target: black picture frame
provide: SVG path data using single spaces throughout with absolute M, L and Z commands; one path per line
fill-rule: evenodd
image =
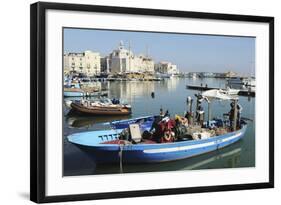
M 251 189 L 270 188 L 274 188 L 274 17 L 256 16 L 194 12 L 150 9 L 89 5 L 75 4 L 55 3 L 39 2 L 30 5 L 30 99 L 30 168 L 30 199 L 38 203 L 53 202 L 102 199 L 146 196 L 180 194 L 204 192 L 239 190 Z M 234 21 L 261 22 L 269 24 L 269 105 L 269 131 L 268 135 L 269 139 L 269 181 L 261 183 L 237 184 L 214 186 L 162 189 L 154 190 L 131 191 L 121 192 L 99 193 L 52 196 L 46 196 L 46 178 L 45 151 L 46 141 L 45 137 L 46 130 L 45 126 L 46 106 L 46 95 L 45 91 L 46 87 L 45 75 L 46 71 L 45 64 L 45 42 L 46 32 L 45 28 L 46 22 L 46 13 L 47 9 L 60 10 L 110 13 L 133 14 L 140 15 L 163 16 L 186 18 L 225 20 Z

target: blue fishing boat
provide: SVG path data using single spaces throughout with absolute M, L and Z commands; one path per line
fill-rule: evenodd
M 120 163 L 120 157 L 123 163 L 148 163 L 170 161 L 182 159 L 191 157 L 220 149 L 233 143 L 239 140 L 244 136 L 247 126 L 246 122 L 239 130 L 221 135 L 212 137 L 205 139 L 192 140 L 185 139 L 180 141 L 167 143 L 158 143 L 152 140 L 143 140 L 138 143 L 132 143 L 126 140 L 120 140 L 120 135 L 123 130 L 121 129 L 101 131 L 96 131 L 73 134 L 67 137 L 69 141 L 77 146 L 91 157 L 93 157 L 97 163 Z
M 236 142 L 242 138 L 246 132 L 247 126 L 246 120 L 236 119 L 237 115 L 237 98 L 233 96 L 229 96 L 217 91 L 207 91 L 201 96 L 208 101 L 209 106 L 212 99 L 228 100 L 232 100 L 233 104 L 234 120 L 217 118 L 210 120 L 210 115 L 207 122 L 201 123 L 188 122 L 186 117 L 177 116 L 173 119 L 168 117 L 150 116 L 127 120 L 116 121 L 111 124 L 113 129 L 78 133 L 67 136 L 68 141 L 74 144 L 98 163 L 150 163 L 170 161 L 188 158 L 220 149 Z M 146 126 L 141 126 L 143 122 Z

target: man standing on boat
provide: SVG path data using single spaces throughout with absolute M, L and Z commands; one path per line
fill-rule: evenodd
M 237 104 L 237 127 L 239 127 L 240 129 L 241 125 L 241 117 L 242 109 L 243 109 L 241 105 L 238 103 Z
M 196 117 L 197 115 L 196 121 L 202 126 L 203 126 L 204 118 L 204 111 L 202 106 L 200 105 L 199 105 L 196 112 Z
M 203 100 L 205 99 L 201 96 L 203 95 L 197 94 L 199 95 L 195 94 L 196 98 L 197 96 L 197 100 L 196 115 L 196 122 L 200 124 L 202 127 L 204 120 L 204 111 L 202 105 L 201 105 Z
M 193 125 L 193 119 L 192 106 L 193 100 L 189 95 L 187 98 L 187 110 L 185 114 L 185 118 L 188 120 L 188 124 L 191 125 Z
M 228 114 L 229 115 L 230 127 L 234 126 L 233 125 L 234 117 L 234 110 L 235 112 L 234 106 L 234 102 L 232 102 L 230 103 L 231 109 Z M 242 110 L 243 109 L 241 105 L 237 103 L 237 127 L 240 127 L 241 118 L 241 114 Z

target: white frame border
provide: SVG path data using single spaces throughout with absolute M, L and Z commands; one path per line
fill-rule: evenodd
M 69 11 L 55 10 L 47 10 L 46 15 L 46 123 L 46 196 L 76 194 L 97 193 L 121 191 L 143 190 L 173 188 L 193 187 L 237 184 L 256 183 L 269 181 L 269 171 L 268 167 L 269 161 L 269 139 L 263 136 L 268 136 L 269 130 L 268 124 L 263 122 L 269 122 L 268 112 L 269 104 L 269 23 L 257 23 L 215 20 L 208 20 L 185 18 L 135 15 Z M 62 157 L 58 157 L 58 153 L 62 153 L 62 108 L 61 104 L 55 102 L 62 102 L 62 89 L 57 89 L 62 86 L 61 67 L 62 69 L 62 27 L 72 27 L 97 28 L 127 30 L 154 31 L 166 32 L 212 34 L 225 35 L 252 36 L 256 36 L 256 80 L 257 84 L 256 89 L 256 122 L 256 168 L 250 168 L 229 169 L 211 170 L 180 171 L 172 172 L 104 175 L 83 176 L 75 177 L 62 177 Z

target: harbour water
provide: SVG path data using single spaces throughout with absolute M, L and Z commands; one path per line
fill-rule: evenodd
M 212 78 L 197 79 L 183 78 L 172 78 L 161 81 L 129 81 L 99 82 L 100 86 L 109 90 L 109 98 L 117 98 L 132 105 L 132 115 L 124 117 L 99 117 L 81 116 L 68 114 L 68 109 L 64 106 L 64 151 L 63 155 L 64 163 L 64 176 L 120 173 L 119 164 L 115 165 L 98 165 L 76 147 L 67 141 L 66 136 L 72 133 L 108 128 L 100 123 L 116 120 L 151 115 L 158 115 L 161 107 L 164 111 L 168 110 L 172 117 L 176 114 L 183 115 L 186 108 L 186 100 L 189 95 L 195 100 L 194 94 L 199 91 L 186 89 L 186 84 L 204 85 L 225 88 L 225 80 Z M 203 169 L 233 168 L 246 167 L 255 167 L 255 121 L 249 123 L 249 125 L 244 138 L 236 143 L 220 150 L 187 159 L 170 162 L 151 164 L 135 164 L 123 165 L 123 173 L 162 171 L 190 170 Z M 255 98 L 239 96 L 239 104 L 243 106 L 242 116 L 254 120 L 255 116 Z M 229 102 L 220 101 L 212 102 L 212 117 L 222 116 L 230 110 L 230 106 Z M 203 103 L 204 109 L 207 114 L 207 103 Z M 154 97 L 150 94 L 154 92 Z

